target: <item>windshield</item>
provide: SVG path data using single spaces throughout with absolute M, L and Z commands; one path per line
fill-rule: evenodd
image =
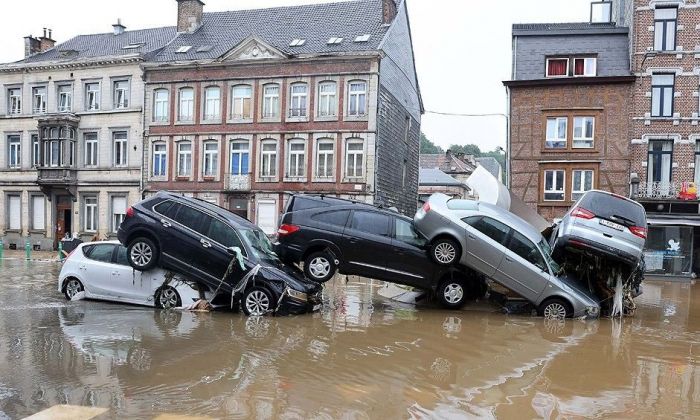
M 277 255 L 273 250 L 273 246 L 269 239 L 263 231 L 259 229 L 241 229 L 240 231 L 246 244 L 251 248 L 253 254 L 259 259 L 275 263 L 279 262 L 279 259 Z
M 543 254 L 549 265 L 552 269 L 554 274 L 558 274 L 561 270 L 561 267 L 555 262 L 551 256 L 552 251 L 550 247 L 548 242 L 543 238 L 542 238 L 538 246 L 542 250 Z

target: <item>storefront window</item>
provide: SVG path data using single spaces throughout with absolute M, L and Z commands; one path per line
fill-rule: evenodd
M 650 227 L 646 244 L 645 258 L 647 273 L 652 274 L 672 276 L 690 276 L 692 269 L 693 231 L 693 227 L 665 226 L 663 227 Z

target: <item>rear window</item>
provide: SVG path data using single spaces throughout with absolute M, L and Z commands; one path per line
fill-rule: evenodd
M 635 226 L 646 227 L 646 214 L 643 208 L 635 203 L 619 197 L 608 194 L 597 192 L 589 192 L 579 201 L 579 206 L 592 212 L 601 218 L 608 219 L 615 217 L 629 219 Z

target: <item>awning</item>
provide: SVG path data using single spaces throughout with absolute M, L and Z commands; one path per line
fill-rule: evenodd
M 700 218 L 697 219 L 680 217 L 676 218 L 668 218 L 650 217 L 646 219 L 649 226 L 685 226 L 700 227 Z

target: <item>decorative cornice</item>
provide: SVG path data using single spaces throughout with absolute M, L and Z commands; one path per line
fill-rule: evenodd
M 118 65 L 135 63 L 139 63 L 143 61 L 143 57 L 133 57 L 126 57 L 128 58 L 110 57 L 83 61 L 65 62 L 48 62 L 28 63 L 10 64 L 0 66 L 0 73 L 11 73 L 24 72 L 39 71 L 63 69 L 75 68 L 98 67 L 113 65 Z

